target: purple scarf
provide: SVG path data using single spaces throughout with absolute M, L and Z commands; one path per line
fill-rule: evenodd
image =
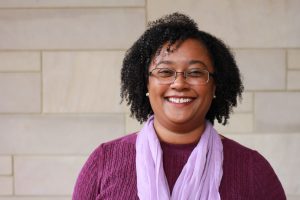
M 211 123 L 207 121 L 205 130 L 200 140 L 190 156 L 175 184 L 173 191 L 171 195 L 163 167 L 163 157 L 159 139 L 158 139 L 155 131 L 153 125 L 154 116 L 151 116 L 146 123 L 138 135 L 136 143 L 136 162 L 137 182 L 138 196 L 140 200 L 208 200 L 206 199 L 220 200 L 219 188 L 223 172 L 222 168 L 223 158 L 223 146 L 220 137 L 217 132 L 213 127 Z

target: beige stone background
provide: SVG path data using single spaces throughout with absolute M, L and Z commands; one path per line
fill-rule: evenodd
M 218 130 L 226 136 L 232 138 L 249 147 L 256 149 L 266 157 L 275 169 L 290 200 L 300 199 L 300 64 L 300 0 L 119 0 L 0 0 L 0 200 L 64 200 L 71 199 L 72 190 L 79 171 L 91 151 L 101 143 L 139 129 L 139 125 L 129 117 L 128 111 L 124 105 L 120 105 L 119 88 L 120 67 L 125 50 L 133 43 L 145 29 L 146 22 L 174 11 L 181 11 L 187 13 L 199 23 L 199 27 L 223 39 L 234 51 L 243 76 L 246 90 L 243 101 L 232 116 L 229 127 L 217 126 Z

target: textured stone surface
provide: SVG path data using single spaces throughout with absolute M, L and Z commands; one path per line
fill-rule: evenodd
M 101 143 L 124 135 L 125 123 L 123 115 L 105 114 L 107 115 L 75 115 L 77 116 L 59 115 L 30 116 L 22 115 L 0 115 L 0 135 L 1 141 L 0 150 L 0 154 L 36 154 L 40 155 L 49 154 L 80 154 L 78 155 L 88 154 Z
M 285 80 L 286 76 L 285 69 L 285 50 L 236 50 L 235 53 L 237 62 L 243 76 L 244 80 L 245 90 L 276 90 L 285 88 Z
M 152 20 L 169 13 L 179 11 L 188 14 L 198 22 L 200 28 L 222 38 L 226 42 L 231 46 L 236 47 L 296 47 L 300 45 L 300 26 L 297 20 L 300 14 L 299 9 L 299 1 L 295 0 L 282 1 L 278 0 L 274 1 L 261 1 L 257 0 L 251 1 L 238 0 L 234 1 L 212 0 L 193 1 L 195 0 L 182 1 L 164 0 L 166 1 L 152 0 L 147 0 L 148 19 Z
M 287 195 L 287 199 L 290 200 L 299 200 L 300 198 L 300 194 L 299 196 L 297 195 L 298 196 L 294 195 Z
M 41 111 L 41 82 L 40 73 L 0 73 L 0 93 L 1 97 L 0 102 L 0 112 L 5 113 L 37 113 Z
M 33 156 L 17 156 L 14 161 L 15 185 L 15 195 L 68 195 L 72 194 L 73 188 L 77 177 L 82 166 L 86 159 L 86 157 L 65 156 L 66 157 L 58 156 L 60 157 L 48 156 L 50 157 L 45 156 L 41 157 Z
M 12 160 L 11 156 L 0 156 L 0 175 L 12 175 Z
M 221 134 L 236 133 L 242 133 L 249 132 L 253 131 L 253 114 L 249 113 L 234 113 L 236 114 L 232 114 L 229 120 L 229 123 L 225 126 L 224 126 L 220 124 L 215 121 L 215 127 L 217 131 Z
M 29 9 L 1 10 L 0 15 L 0 30 L 1 34 L 0 41 L 0 49 L 97 49 L 101 48 L 110 49 L 115 49 L 128 48 L 139 35 L 141 34 L 145 27 L 145 16 L 144 9 L 136 9 Z
M 0 71 L 12 72 L 15 71 L 40 71 L 41 65 L 41 56 L 39 52 L 18 52 L 20 51 L 14 52 L 15 51 L 11 52 L 0 52 L 0 61 L 1 59 L 0 66 Z
M 299 113 L 300 107 L 300 93 L 294 92 L 271 92 L 267 93 L 256 93 L 255 98 L 255 123 L 256 131 L 263 132 L 267 132 L 271 131 L 276 132 L 299 132 L 300 128 L 300 117 Z
M 6 176 L 0 176 L 0 195 L 12 195 L 13 193 L 13 178 L 9 176 L 10 177 Z
M 143 124 L 141 124 L 134 118 L 130 117 L 130 114 L 126 114 L 126 134 L 127 134 L 140 131 L 143 126 Z
M 294 19 L 299 19 L 300 17 L 300 1 L 298 0 L 287 0 L 285 1 L 286 7 L 285 6 L 286 16 L 286 21 L 285 19 L 286 24 L 282 25 L 286 28 L 287 38 L 287 44 L 286 46 L 299 48 L 300 44 L 299 42 L 300 40 L 299 36 L 300 34 L 300 23 L 296 20 Z
M 292 49 L 288 50 L 288 68 L 291 69 L 300 69 L 300 49 Z
M 289 70 L 287 73 L 287 88 L 290 90 L 299 90 L 300 88 L 300 70 Z
M 92 113 L 99 112 L 121 112 L 123 107 L 120 103 L 120 71 L 124 54 L 122 51 L 103 51 L 101 52 L 49 52 L 43 53 L 43 80 L 44 106 L 43 111 L 47 113 L 61 113 L 88 112 Z
M 287 194 L 300 195 L 300 183 L 299 179 L 300 175 L 299 169 L 300 163 L 299 153 L 300 133 L 289 133 L 291 134 L 283 133 L 279 133 L 275 134 L 269 133 L 254 133 L 252 134 L 238 134 L 226 135 L 227 137 L 232 138 L 237 141 L 249 147 L 258 151 L 269 161 L 276 172 L 283 185 L 284 189 Z
M 238 101 L 238 104 L 236 108 L 234 108 L 234 111 L 237 112 L 252 112 L 253 110 L 253 96 L 254 96 L 252 92 L 244 92 L 242 95 L 242 102 Z
M 34 8 L 44 8 L 51 7 L 49 8 L 58 7 L 88 7 L 109 6 L 124 6 L 144 6 L 145 4 L 145 0 L 83 0 L 85 1 L 79 0 L 63 0 L 65 1 L 57 0 L 38 0 L 40 1 L 32 0 L 0 0 L 0 8 L 29 8 L 27 7 Z

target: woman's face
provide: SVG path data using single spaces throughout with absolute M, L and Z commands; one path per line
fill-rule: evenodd
M 203 85 L 192 85 L 188 84 L 182 74 L 177 74 L 177 77 L 173 83 L 167 84 L 161 84 L 157 78 L 153 76 L 149 76 L 148 88 L 150 103 L 155 116 L 155 120 L 169 130 L 181 132 L 190 131 L 200 126 L 202 126 L 205 121 L 205 117 L 210 107 L 213 97 L 215 89 L 215 85 L 212 76 L 208 83 Z M 149 71 L 157 67 L 165 67 L 173 69 L 180 72 L 193 68 L 201 68 L 213 73 L 214 71 L 208 50 L 198 40 L 192 39 L 187 39 L 176 48 L 176 45 L 171 46 L 171 52 L 166 54 L 167 44 L 163 46 L 160 54 L 154 58 L 149 68 Z

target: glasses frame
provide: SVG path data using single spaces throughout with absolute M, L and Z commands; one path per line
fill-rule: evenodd
M 165 84 L 165 85 L 174 83 L 177 77 L 177 74 L 183 74 L 183 78 L 184 77 L 186 82 L 189 84 L 190 84 L 187 79 L 189 76 L 187 72 L 190 70 L 194 69 L 198 69 L 199 68 L 193 68 L 188 70 L 182 71 L 184 72 L 179 72 L 173 69 L 167 68 L 166 67 L 164 68 L 156 67 L 150 71 L 148 75 L 150 76 L 157 77 L 153 75 L 153 71 L 156 70 L 163 69 L 167 69 L 173 71 L 175 74 L 175 76 L 171 76 L 175 79 L 172 82 L 168 83 L 162 83 L 160 84 Z M 215 74 L 208 71 L 209 70 L 204 69 L 200 69 L 200 70 L 204 71 L 208 74 L 208 78 L 207 81 L 202 84 L 191 84 L 192 85 L 205 85 L 209 82 L 210 78 L 211 77 L 215 78 Z

